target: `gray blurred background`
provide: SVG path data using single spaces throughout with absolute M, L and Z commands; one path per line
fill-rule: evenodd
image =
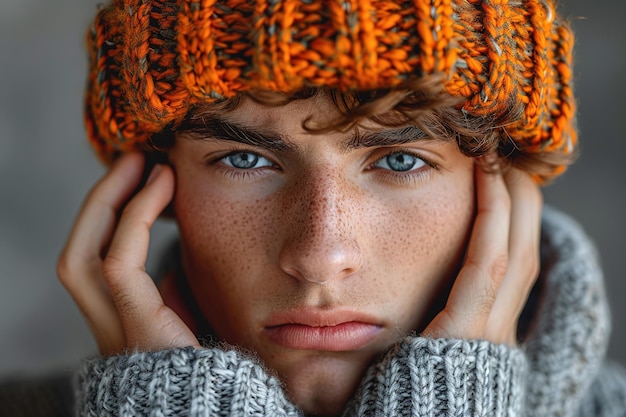
M 86 142 L 81 116 L 82 97 L 86 68 L 84 33 L 96 11 L 97 0 L 0 0 L 0 374 L 35 373 L 72 366 L 82 357 L 95 352 L 95 345 L 79 312 L 56 279 L 55 263 L 83 196 L 104 171 Z M 621 258 L 626 247 L 626 195 L 625 191 L 626 163 L 626 2 L 617 0 L 562 0 L 560 11 L 572 20 L 577 36 L 575 74 L 579 104 L 582 156 L 576 165 L 545 190 L 546 201 L 565 210 L 579 220 L 598 245 L 607 280 L 607 290 L 614 319 L 614 330 L 608 355 L 626 365 L 626 285 Z M 173 225 L 160 223 L 156 229 L 151 252 L 158 251 L 167 235 L 174 233 Z

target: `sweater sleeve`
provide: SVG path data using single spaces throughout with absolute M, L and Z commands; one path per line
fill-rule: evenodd
M 301 416 L 300 410 L 288 401 L 277 378 L 269 375 L 258 363 L 232 350 L 183 348 L 156 352 L 145 352 L 102 358 L 96 358 L 85 361 L 76 378 L 77 416 L 110 417 L 164 416 L 169 415 L 184 416 Z
M 408 337 L 391 350 L 378 364 L 369 369 L 357 394 L 343 416 L 408 416 L 439 417 L 520 416 L 528 367 L 525 356 L 521 350 L 480 340 L 455 340 Z

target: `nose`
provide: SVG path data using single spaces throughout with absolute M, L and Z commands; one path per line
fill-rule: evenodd
M 355 273 L 363 266 L 363 256 L 357 240 L 357 233 L 361 228 L 357 198 L 357 193 L 337 174 L 324 174 L 317 172 L 293 187 L 290 194 L 290 202 L 285 225 L 288 229 L 287 235 L 280 253 L 279 264 L 283 271 L 300 280 L 313 283 L 324 284 L 333 280 L 347 277 Z

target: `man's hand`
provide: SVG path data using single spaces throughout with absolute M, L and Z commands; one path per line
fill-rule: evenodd
M 539 188 L 527 174 L 515 169 L 509 170 L 506 174 L 486 173 L 478 165 L 476 169 L 477 213 L 465 260 L 453 286 L 445 307 L 426 328 L 422 334 L 428 337 L 439 337 L 465 339 L 484 339 L 496 343 L 504 343 L 514 347 L 517 343 L 516 331 L 519 317 L 538 275 L 541 214 L 543 199 Z
M 151 351 L 184 346 L 199 346 L 198 340 L 176 313 L 165 304 L 157 288 L 145 269 L 151 227 L 159 215 L 173 198 L 175 180 L 172 169 L 165 165 L 156 165 L 143 188 L 124 206 L 139 183 L 143 169 L 143 156 L 135 153 L 121 156 L 104 178 L 97 183 L 88 196 L 79 214 L 58 262 L 57 271 L 61 282 L 72 296 L 84 315 L 97 341 L 101 354 L 106 355 L 118 354 L 130 350 Z

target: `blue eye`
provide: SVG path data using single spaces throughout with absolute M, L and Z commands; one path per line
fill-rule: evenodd
M 273 166 L 271 162 L 265 158 L 261 156 L 251 152 L 237 152 L 225 156 L 222 160 L 225 164 L 234 168 L 246 170 L 249 169 L 259 168 L 269 166 Z
M 426 165 L 425 161 L 414 155 L 403 152 L 399 152 L 388 155 L 374 163 L 375 167 L 389 170 L 397 172 L 404 172 L 418 169 Z

